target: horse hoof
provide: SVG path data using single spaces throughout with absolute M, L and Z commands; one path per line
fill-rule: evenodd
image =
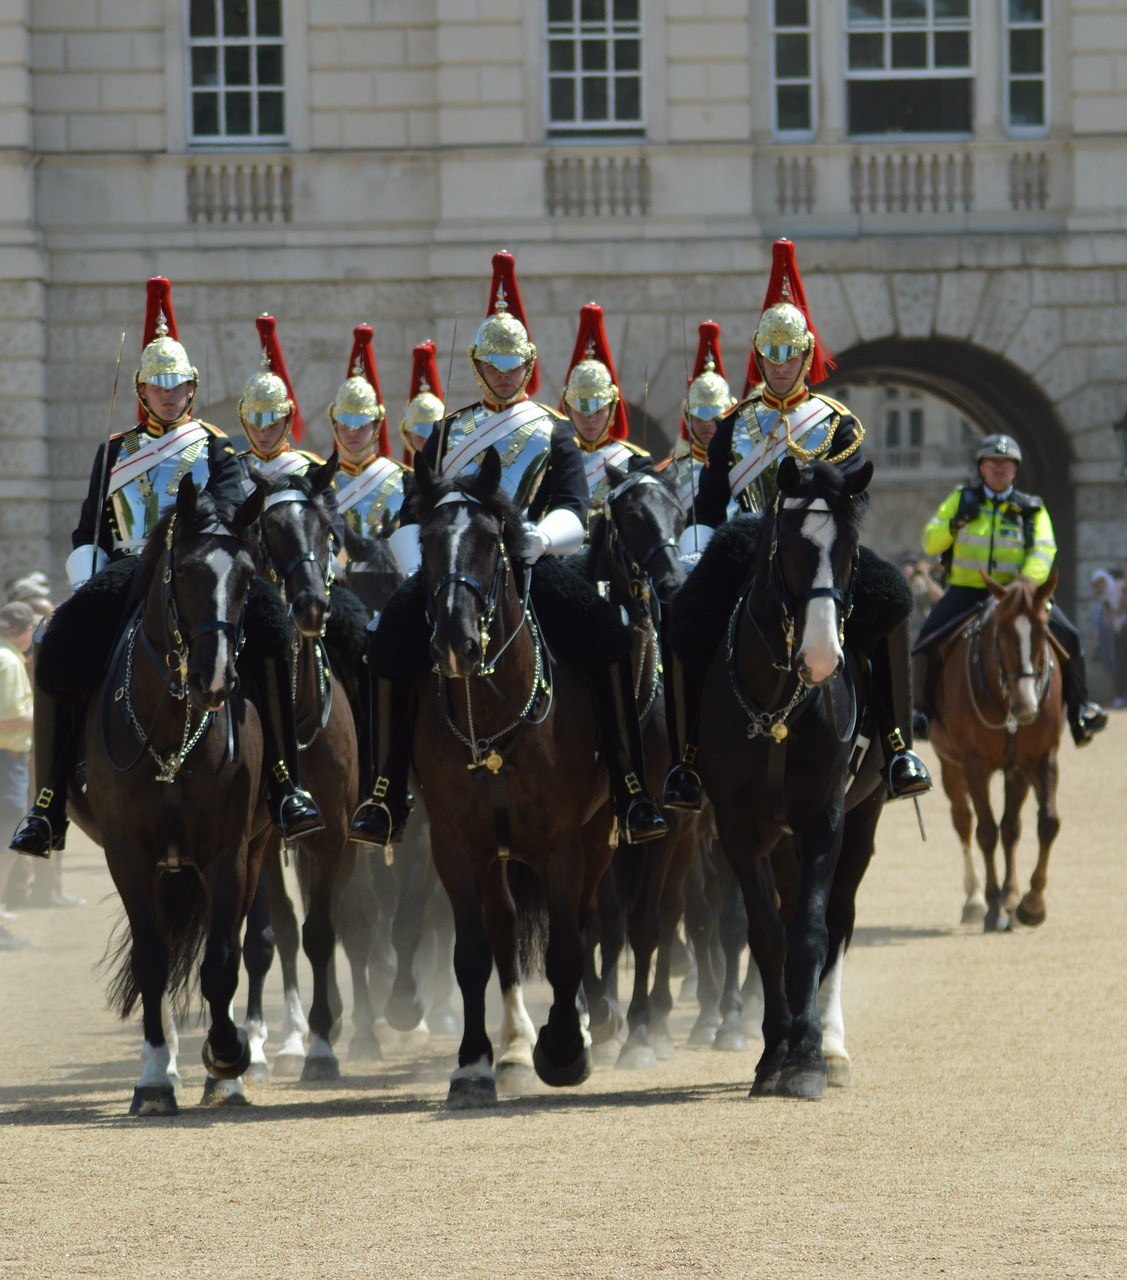
M 821 1100 L 827 1095 L 827 1069 L 805 1065 L 797 1065 L 783 1068 L 779 1075 L 775 1092 L 777 1096 L 809 1100 Z
M 240 1079 L 219 1079 L 210 1075 L 206 1078 L 200 1105 L 211 1107 L 241 1107 L 250 1105 L 244 1091 Z
M 445 1104 L 447 1110 L 457 1111 L 496 1106 L 498 1101 L 496 1085 L 492 1077 L 459 1077 L 451 1080 Z
M 1012 928 L 1008 915 L 999 907 L 993 906 L 988 908 L 983 920 L 983 932 L 1005 932 Z
M 721 1027 L 717 1032 L 712 1043 L 713 1050 L 721 1052 L 746 1052 L 749 1048 L 749 1041 L 738 1021 L 735 1025 Z
M 658 1065 L 658 1057 L 651 1045 L 647 1043 L 632 1043 L 628 1040 L 619 1054 L 615 1065 L 616 1069 L 630 1071 L 655 1069 Z
M 386 1021 L 393 1030 L 403 1033 L 414 1031 L 423 1020 L 424 1011 L 422 1003 L 415 996 L 410 998 L 392 995 L 387 1002 L 385 1009 Z
M 137 1086 L 134 1091 L 129 1111 L 130 1116 L 140 1117 L 177 1115 L 179 1111 L 174 1089 L 170 1086 Z
M 201 1054 L 204 1065 L 210 1075 L 220 1080 L 234 1080 L 244 1074 L 250 1066 L 251 1052 L 248 1037 L 241 1027 L 236 1029 L 241 1052 L 237 1058 L 229 1062 L 217 1059 L 214 1055 L 209 1038 L 205 1039 Z
M 253 1062 L 243 1074 L 243 1082 L 254 1084 L 265 1084 L 268 1080 L 268 1067 L 265 1062 L 261 1063 Z
M 971 900 L 964 903 L 961 915 L 961 921 L 962 925 L 979 924 L 985 919 L 987 909 L 984 901 Z
M 335 1057 L 326 1057 L 306 1057 L 301 1074 L 301 1081 L 305 1083 L 328 1082 L 341 1080 L 341 1073 L 339 1063 Z
M 539 1093 L 540 1089 L 535 1070 L 531 1067 L 520 1063 L 507 1064 L 503 1062 L 498 1064 L 495 1074 L 497 1093 L 509 1097 L 523 1097 L 532 1096 Z
M 579 1053 L 571 1062 L 560 1064 L 553 1061 L 544 1048 L 544 1035 L 543 1030 L 537 1040 L 533 1055 L 533 1060 L 536 1073 L 544 1083 L 554 1088 L 575 1086 L 584 1082 L 591 1074 L 593 1063 L 591 1051 L 587 1046 L 582 1046 Z
M 719 1019 L 711 1015 L 701 1013 L 689 1034 L 687 1043 L 692 1046 L 709 1047 L 713 1044 L 720 1025 Z
M 376 1062 L 383 1060 L 383 1054 L 379 1042 L 374 1033 L 366 1033 L 357 1032 L 353 1037 L 349 1046 L 348 1056 L 351 1061 Z
M 1024 898 L 1016 908 L 1016 917 L 1021 924 L 1028 927 L 1035 927 L 1040 925 L 1046 920 L 1047 910 L 1043 907 L 1038 911 L 1030 910 Z
M 274 1058 L 274 1073 L 276 1077 L 297 1078 L 301 1076 L 305 1061 L 305 1054 L 294 1052 L 279 1052 Z
M 852 1086 L 852 1071 L 850 1058 L 835 1054 L 828 1054 L 825 1056 L 828 1086 L 836 1088 L 847 1088 Z
M 778 1090 L 779 1072 L 774 1071 L 763 1075 L 757 1074 L 755 1078 L 749 1093 L 749 1097 L 764 1097 L 775 1096 Z
M 676 1057 L 676 1048 L 672 1037 L 668 1031 L 651 1031 L 650 1041 L 654 1052 L 659 1062 L 670 1061 Z

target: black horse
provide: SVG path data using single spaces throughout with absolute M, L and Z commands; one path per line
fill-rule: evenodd
M 437 669 L 419 682 L 413 756 L 431 820 L 433 858 L 455 911 L 455 969 L 463 997 L 465 1028 L 450 1091 L 450 1105 L 475 1105 L 496 1100 L 492 1046 L 485 1027 L 485 988 L 496 960 L 504 1002 L 503 1043 L 498 1068 L 516 1084 L 532 1072 L 552 1086 L 578 1085 L 591 1071 L 591 1055 L 577 1006 L 584 964 L 583 928 L 610 857 L 611 810 L 605 769 L 596 756 L 597 724 L 592 693 L 578 662 L 549 652 L 522 591 L 523 521 L 499 487 L 501 461 L 494 450 L 486 450 L 479 473 L 457 484 L 435 478 L 421 456 L 416 464 L 422 572 L 432 623 L 431 653 Z M 537 900 L 523 891 L 538 883 L 547 903 L 546 973 L 555 997 L 546 1023 L 537 1036 L 522 999 L 522 942 L 534 943 L 538 931 L 520 926 L 539 917 Z M 548 563 L 534 570 L 572 580 L 570 569 Z M 579 600 L 594 593 L 577 583 Z
M 859 498 L 872 476 L 871 463 L 850 475 L 823 463 L 801 468 L 789 457 L 779 466 L 777 502 L 762 520 L 753 575 L 730 617 L 727 640 L 711 663 L 702 695 L 700 773 L 716 811 L 719 839 L 739 879 L 748 911 L 750 946 L 765 987 L 764 1048 L 751 1092 L 811 1098 L 824 1096 L 828 1080 L 818 991 L 824 976 L 836 982 L 835 968 L 852 933 L 855 892 L 872 853 L 876 826 L 886 797 L 875 751 L 870 751 L 846 798 L 855 749 L 866 728 L 867 688 L 860 665 L 843 646 L 844 625 L 851 608 L 863 505 Z M 792 835 L 794 877 L 786 925 L 776 903 L 776 880 L 767 856 Z
M 142 1072 L 134 1092 L 131 1114 L 175 1114 L 177 1107 L 176 1035 L 168 1007 L 186 995 L 201 948 L 200 986 L 212 1017 L 202 1056 L 211 1082 L 236 1080 L 250 1063 L 247 1036 L 230 1018 L 240 956 L 239 933 L 259 873 L 252 837 L 269 822 L 261 793 L 262 742 L 257 712 L 238 690 L 234 661 L 243 641 L 244 612 L 254 572 L 253 532 L 264 498 L 258 491 L 233 511 L 196 490 L 190 476 L 179 485 L 175 508 L 161 517 L 146 545 L 134 579 L 133 598 L 139 601 L 104 679 L 87 705 L 84 728 L 85 788 L 72 784 L 69 804 L 80 825 L 105 851 L 108 867 L 128 916 L 129 932 L 111 994 L 124 1018 L 141 999 L 143 1016 Z
M 598 901 L 600 966 L 596 967 L 594 930 L 589 938 L 584 984 L 594 1042 L 602 1043 L 616 1031 L 620 1016 L 617 1004 L 617 963 L 625 935 L 634 954 L 634 987 L 626 1018 L 629 1033 L 616 1062 L 622 1068 L 647 1068 L 673 1053 L 667 1022 L 673 1003 L 669 982 L 670 945 L 685 904 L 685 884 L 706 819 L 698 813 L 671 814 L 669 835 L 642 848 L 618 847 L 609 873 L 600 884 Z M 590 581 L 609 583 L 609 601 L 626 612 L 633 634 L 632 670 L 643 737 L 648 787 L 657 795 L 671 762 L 663 680 L 664 623 L 669 604 L 686 577 L 676 549 L 685 520 L 674 483 L 651 466 L 635 463 L 628 472 L 610 465 L 605 471 L 611 487 L 601 512 L 592 525 L 584 569 Z M 656 951 L 658 956 L 651 993 L 651 966 Z

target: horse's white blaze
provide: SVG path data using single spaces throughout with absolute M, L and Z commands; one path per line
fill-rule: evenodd
M 181 1082 L 177 1071 L 175 1054 L 168 1043 L 157 1046 L 144 1041 L 142 1045 L 141 1056 L 142 1069 L 137 1084 L 137 1088 L 178 1088 Z
M 450 527 L 450 538 L 447 548 L 447 574 L 458 573 L 460 543 L 471 522 L 471 516 L 467 507 L 459 507 L 455 513 L 454 519 Z M 448 612 L 453 612 L 458 584 L 451 582 L 447 588 L 446 607 Z M 453 650 L 449 650 L 446 655 L 449 671 L 458 671 L 460 658 Z
M 832 966 L 828 969 L 819 986 L 818 1004 L 823 1030 L 823 1054 L 849 1059 L 845 1044 L 845 1032 L 841 998 L 845 945 L 842 941 Z
M 536 1030 L 524 1004 L 521 983 L 516 983 L 503 993 L 503 1013 L 500 1037 L 502 1052 L 498 1060 L 498 1065 L 515 1065 L 533 1067 L 532 1053 L 536 1040 Z
M 1037 706 L 1036 683 L 1034 678 L 1031 674 L 1021 676 L 1017 682 L 1015 714 L 1020 718 L 1031 718 L 1036 714 Z M 1020 668 L 1022 672 L 1032 672 L 1032 625 L 1029 617 L 1022 615 L 1014 618 L 1014 627 L 1019 640 Z
M 450 1077 L 452 1082 L 460 1080 L 493 1081 L 494 1075 L 493 1068 L 486 1057 L 482 1056 L 475 1062 L 456 1068 Z
M 227 581 L 234 567 L 235 562 L 228 552 L 215 548 L 206 557 L 204 562 L 216 577 L 215 595 L 216 621 L 228 621 L 226 616 L 227 594 Z M 215 631 L 216 645 L 214 666 L 206 687 L 208 692 L 217 693 L 225 689 L 227 680 L 228 638 L 226 630 Z
M 838 635 L 837 606 L 831 598 L 821 597 L 807 602 L 806 617 L 798 657 L 805 666 L 814 684 L 819 684 L 833 676 L 842 658 Z M 812 586 L 831 589 L 834 585 L 830 555 L 836 534 L 832 513 L 810 512 L 803 524 L 803 534 L 818 547 L 818 563 Z

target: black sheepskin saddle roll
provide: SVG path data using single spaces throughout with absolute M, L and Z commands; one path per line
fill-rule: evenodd
M 572 566 L 550 557 L 544 557 L 532 569 L 531 604 L 550 648 L 557 658 L 569 661 L 589 671 L 599 671 L 630 654 L 631 634 L 615 609 Z M 374 673 L 383 679 L 415 681 L 431 667 L 424 582 L 418 573 L 398 588 L 379 617 L 379 625 L 372 634 L 370 657 Z
M 126 624 L 134 577 L 141 561 L 130 557 L 114 562 L 90 579 L 55 610 L 44 634 L 36 665 L 36 681 L 45 692 L 63 700 L 86 699 L 104 678 L 116 644 Z M 238 665 L 249 669 L 268 660 L 288 656 L 291 626 L 286 608 L 278 592 L 261 577 L 254 577 L 248 594 L 245 617 L 245 642 Z
M 730 615 L 755 565 L 763 516 L 739 516 L 718 528 L 697 565 L 674 598 L 670 632 L 673 649 L 687 667 L 704 672 L 725 635 Z M 846 644 L 870 656 L 880 641 L 912 613 L 911 591 L 899 568 L 862 545 L 854 582 L 853 610 L 846 627 Z
M 338 662 L 345 673 L 353 673 L 362 661 L 366 650 L 367 636 L 368 611 L 358 596 L 342 584 L 334 583 L 330 593 L 331 611 L 326 628 L 325 643 L 335 667 Z

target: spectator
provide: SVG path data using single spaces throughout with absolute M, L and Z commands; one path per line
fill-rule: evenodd
M 900 568 L 912 591 L 913 599 L 913 607 L 910 623 L 911 632 L 915 636 L 933 605 L 943 596 L 943 588 L 935 578 L 930 564 L 926 557 L 920 557 L 912 553 L 904 553 L 899 560 Z
M 29 786 L 29 763 L 33 718 L 33 697 L 26 667 L 26 654 L 30 647 L 35 621 L 34 611 L 25 602 L 11 602 L 0 608 L 0 831 L 14 830 L 23 813 Z M 28 944 L 8 931 L 4 922 L 0 919 L 0 950 L 16 950 Z M 2 895 L 16 856 L 5 851 L 0 854 L 0 895 Z

